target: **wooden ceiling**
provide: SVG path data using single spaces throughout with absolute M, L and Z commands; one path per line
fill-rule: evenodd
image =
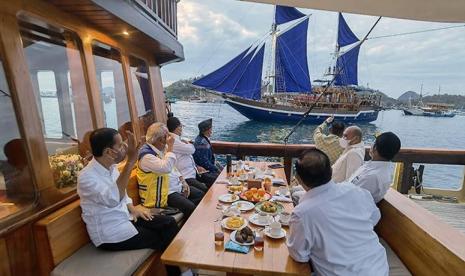
M 153 52 L 158 63 L 162 64 L 170 62 L 183 60 L 184 56 L 182 46 L 172 34 L 162 28 L 157 22 L 149 21 L 148 16 L 144 16 L 139 9 L 132 5 L 128 4 L 128 1 L 110 1 L 74 0 L 48 0 L 46 1 L 66 12 L 72 14 L 85 21 L 99 30 L 115 38 L 123 38 L 123 31 L 127 31 L 130 35 L 124 38 L 137 45 L 146 45 L 149 50 Z M 121 18 L 130 18 L 133 24 L 130 24 Z M 150 25 L 142 31 L 138 26 L 145 26 Z

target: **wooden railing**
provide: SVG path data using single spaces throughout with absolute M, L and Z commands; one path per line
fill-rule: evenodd
M 144 9 L 147 13 L 149 15 L 170 33 L 175 37 L 177 37 L 177 2 L 180 0 L 131 0 L 135 3 Z
M 284 163 L 286 176 L 290 181 L 292 169 L 292 158 L 299 157 L 302 152 L 309 149 L 315 148 L 315 146 L 310 144 L 289 144 L 251 143 L 223 142 L 212 142 L 215 153 L 220 154 L 230 154 L 242 159 L 246 156 L 280 157 L 284 158 Z M 465 150 L 431 149 L 409 148 L 402 148 L 393 161 L 398 162 L 403 164 L 400 174 L 401 176 L 400 185 L 396 186 L 398 191 L 405 194 L 409 191 L 411 185 L 410 181 L 414 163 L 433 164 L 465 165 Z M 367 146 L 366 151 L 366 159 L 368 159 L 369 148 Z

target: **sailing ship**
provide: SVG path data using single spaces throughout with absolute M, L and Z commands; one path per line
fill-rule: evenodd
M 424 104 L 422 100 L 423 96 L 422 92 L 420 92 L 420 96 L 417 105 L 412 105 L 411 97 L 409 98 L 408 107 L 402 109 L 404 115 L 409 116 L 414 116 L 437 117 L 445 117 L 450 118 L 455 116 L 456 112 L 452 109 L 454 105 L 447 104 L 441 103 L 428 103 Z
M 336 119 L 350 123 L 361 122 L 370 122 L 376 120 L 380 109 L 380 95 L 358 92 L 358 56 L 362 42 L 351 30 L 340 12 L 339 15 L 337 44 L 334 56 L 335 66 L 330 66 L 325 75 L 326 78 L 335 78 L 333 82 L 327 79 L 316 80 L 320 85 L 312 87 L 309 72 L 307 58 L 307 33 L 310 15 L 305 15 L 295 8 L 277 5 L 271 31 L 265 38 L 253 44 L 220 68 L 207 75 L 195 80 L 193 84 L 217 93 L 222 93 L 226 103 L 246 117 L 251 120 L 272 121 L 299 121 L 310 106 L 315 105 L 313 110 L 304 121 L 310 123 L 320 123 L 330 116 L 335 115 Z M 265 49 L 267 45 L 270 52 L 270 64 L 263 80 L 262 75 L 264 65 Z M 289 26 L 282 31 L 278 28 L 284 25 Z M 324 97 L 318 97 L 326 90 Z

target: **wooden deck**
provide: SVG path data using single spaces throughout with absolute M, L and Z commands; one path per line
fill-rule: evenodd
M 440 218 L 443 221 L 451 225 L 465 234 L 465 204 L 461 203 L 451 203 L 441 202 L 433 200 L 418 200 L 412 199 L 412 200 Z

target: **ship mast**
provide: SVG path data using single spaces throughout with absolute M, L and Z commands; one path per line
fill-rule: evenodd
M 276 6 L 273 8 L 275 9 L 273 18 L 273 22 L 271 28 L 271 53 L 270 68 L 268 78 L 269 83 L 267 87 L 267 95 L 271 95 L 275 93 L 275 80 L 276 76 L 275 67 L 276 59 L 275 61 L 276 55 L 276 48 L 277 30 L 277 26 L 275 17 L 276 15 Z

